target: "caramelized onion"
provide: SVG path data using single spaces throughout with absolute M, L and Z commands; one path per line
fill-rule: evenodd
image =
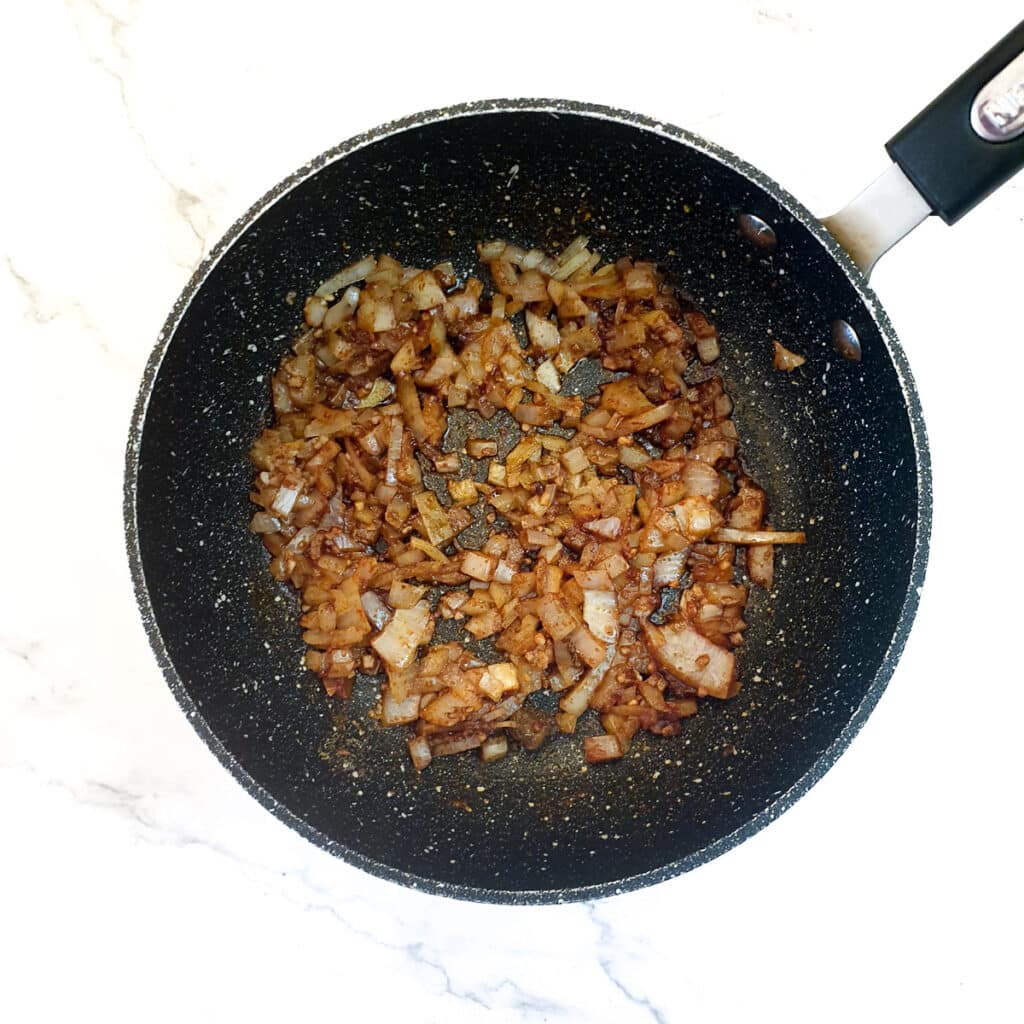
M 604 732 L 582 740 L 583 756 L 593 765 L 622 758 L 639 730 L 675 736 L 703 697 L 728 699 L 739 687 L 734 648 L 742 642 L 749 583 L 773 586 L 775 544 L 803 544 L 805 535 L 766 527 L 766 495 L 743 471 L 730 398 L 715 371 L 703 368 L 689 385 L 695 360 L 711 364 L 723 354 L 716 327 L 674 295 L 653 264 L 625 259 L 606 264 L 580 235 L 555 256 L 496 240 L 477 247 L 494 288 L 471 276 L 459 288 L 453 266 L 405 267 L 387 255 L 365 257 L 328 278 L 303 305 L 304 327 L 270 382 L 274 421 L 253 444 L 253 532 L 264 539 L 273 576 L 300 591 L 307 663 L 331 697 L 348 698 L 354 685 L 379 687 L 378 720 L 383 727 L 410 726 L 409 756 L 419 771 L 437 757 L 478 749 L 483 762 L 498 761 L 515 747 L 531 751 L 557 730 L 569 734 L 592 708 Z M 566 376 L 584 360 L 606 373 L 596 393 L 580 398 Z M 449 445 L 449 416 L 471 417 L 463 452 Z M 560 694 L 555 716 L 529 705 L 540 689 Z M 790 370 L 804 361 L 775 343 L 776 366 Z M 494 664 L 484 664 L 467 644 L 485 638 Z M 453 641 L 429 646 L 439 619 Z

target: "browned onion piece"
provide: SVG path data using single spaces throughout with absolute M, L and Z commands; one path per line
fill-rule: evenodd
M 723 698 L 731 696 L 735 680 L 735 658 L 731 652 L 713 643 L 686 624 L 676 622 L 662 628 L 646 622 L 644 627 L 648 640 L 649 649 L 660 664 L 679 679 L 712 696 Z
M 763 545 L 750 545 L 746 551 L 746 566 L 748 575 L 752 581 L 768 591 L 772 588 L 774 580 L 774 546 L 770 544 Z
M 784 347 L 782 344 L 777 341 L 773 340 L 773 365 L 775 369 L 790 372 L 802 365 L 806 362 L 806 357 L 797 354 Z
M 722 543 L 748 545 L 802 544 L 806 543 L 806 535 L 803 531 L 793 532 L 762 530 L 740 530 L 724 527 L 715 530 L 711 535 L 712 540 Z
M 615 736 L 606 733 L 596 736 L 586 737 L 583 742 L 585 757 L 588 763 L 599 763 L 620 758 L 624 755 L 619 739 Z

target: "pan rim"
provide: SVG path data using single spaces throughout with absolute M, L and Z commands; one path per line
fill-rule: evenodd
M 357 135 L 321 153 L 276 184 L 235 221 L 196 268 L 168 314 L 145 367 L 133 410 L 126 446 L 123 511 L 126 545 L 133 587 L 142 622 L 162 675 L 186 717 L 206 746 L 247 792 L 287 826 L 320 848 L 370 874 L 421 892 L 484 903 L 519 905 L 561 904 L 620 895 L 674 878 L 722 855 L 766 827 L 813 787 L 845 751 L 873 711 L 892 676 L 914 623 L 926 572 L 932 521 L 932 482 L 929 449 L 922 408 L 911 370 L 890 320 L 873 290 L 849 257 L 812 213 L 784 188 L 753 165 L 718 145 L 669 123 L 614 107 L 571 100 L 526 98 L 471 101 L 409 115 Z M 146 582 L 137 521 L 137 488 L 142 439 L 151 395 L 167 351 L 191 303 L 223 256 L 272 205 L 330 163 L 386 138 L 441 121 L 484 114 L 501 114 L 511 112 L 533 112 L 608 120 L 665 137 L 704 154 L 749 179 L 802 223 L 847 277 L 879 331 L 895 370 L 910 424 L 915 456 L 917 507 L 915 546 L 905 598 L 890 642 L 861 702 L 833 741 L 787 790 L 733 831 L 694 852 L 655 869 L 600 883 L 554 889 L 503 889 L 438 881 L 398 869 L 326 836 L 267 791 L 225 747 L 186 688 L 165 646 Z

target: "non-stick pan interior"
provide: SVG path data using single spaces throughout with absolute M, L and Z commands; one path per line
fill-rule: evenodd
M 161 361 L 128 464 L 137 474 L 130 548 L 137 542 L 151 609 L 143 612 L 172 685 L 202 734 L 261 800 L 316 841 L 379 874 L 469 897 L 534 900 L 567 898 L 656 879 L 697 864 L 764 822 L 828 765 L 877 697 L 905 634 L 924 557 L 917 548 L 924 439 L 880 323 L 841 265 L 777 190 L 655 126 L 592 112 L 512 109 L 422 121 L 378 137 L 324 164 L 263 208 L 186 294 Z M 779 552 L 776 592 L 754 597 L 741 663 L 743 692 L 732 702 L 706 701 L 677 740 L 640 735 L 622 762 L 586 768 L 577 736 L 485 766 L 473 754 L 441 759 L 420 776 L 408 764 L 402 729 L 380 730 L 366 717 L 375 697 L 365 686 L 348 705 L 328 698 L 304 669 L 294 596 L 270 578 L 260 541 L 248 533 L 249 443 L 269 417 L 268 378 L 300 322 L 301 298 L 338 267 L 367 253 L 388 252 L 404 263 L 429 265 L 449 258 L 463 274 L 476 269 L 474 243 L 494 236 L 556 250 L 581 232 L 605 255 L 653 258 L 707 311 L 723 333 L 722 371 L 732 389 L 747 464 L 768 490 L 772 525 L 808 531 L 807 547 Z M 739 212 L 757 213 L 775 227 L 779 246 L 766 256 L 736 231 Z M 854 326 L 864 349 L 861 363 L 846 361 L 831 347 L 830 323 L 840 317 Z M 771 369 L 771 338 L 808 357 L 792 374 Z

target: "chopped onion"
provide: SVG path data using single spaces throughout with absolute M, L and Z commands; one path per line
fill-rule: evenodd
M 714 466 L 702 461 L 691 459 L 685 459 L 680 475 L 684 496 L 703 497 L 710 499 L 716 498 L 719 493 L 721 480 L 718 473 Z
M 806 361 L 806 357 L 797 354 L 786 348 L 777 341 L 773 340 L 773 366 L 775 369 L 789 372 L 803 365 Z
M 478 496 L 477 485 L 473 480 L 448 481 L 448 489 L 454 505 L 459 506 L 473 505 L 476 501 Z
M 557 267 L 561 267 L 567 263 L 578 254 L 586 249 L 589 240 L 587 236 L 580 235 L 575 237 L 555 259 L 555 263 Z
M 415 659 L 417 648 L 428 641 L 433 632 L 433 623 L 430 606 L 427 602 L 421 601 L 411 608 L 396 610 L 390 622 L 371 644 L 383 661 L 389 665 L 398 668 L 408 667 Z
M 607 643 L 613 642 L 618 634 L 618 609 L 614 590 L 584 590 L 583 618 L 589 630 L 596 638 Z
M 281 486 L 278 490 L 276 495 L 271 505 L 271 511 L 275 512 L 283 516 L 288 516 L 292 511 L 298 498 L 301 488 Z
M 735 658 L 731 652 L 715 644 L 684 623 L 674 622 L 661 628 L 645 622 L 644 629 L 651 652 L 661 665 L 679 679 L 714 697 L 723 698 L 731 696 L 735 682 Z
M 499 240 L 480 244 L 478 247 L 478 251 L 481 261 L 488 263 L 501 257 L 506 248 L 506 242 Z
M 388 604 L 395 609 L 406 609 L 414 607 L 422 598 L 427 588 L 411 585 L 397 579 L 392 581 L 388 595 Z
M 669 419 L 675 411 L 676 402 L 666 402 L 640 414 L 632 416 L 628 419 L 629 433 L 634 433 L 648 428 Z
M 262 534 L 276 533 L 280 530 L 281 524 L 279 520 L 265 512 L 261 511 L 255 513 L 250 522 L 250 529 L 253 533 Z
M 591 464 L 583 449 L 579 447 L 575 447 L 563 453 L 559 459 L 569 474 L 578 474 L 583 472 L 590 467 Z
M 458 471 L 461 465 L 460 459 L 458 453 L 450 453 L 435 457 L 434 464 L 438 473 L 450 473 Z
M 381 704 L 381 724 L 385 726 L 391 726 L 415 722 L 419 716 L 420 694 L 410 694 L 400 701 L 396 701 L 392 695 L 389 688 L 385 688 Z
M 563 712 L 579 717 L 586 709 L 592 696 L 603 679 L 611 664 L 615 653 L 615 645 L 609 644 L 600 663 L 589 670 L 583 678 L 560 702 L 560 707 Z
M 592 256 L 586 248 L 587 240 L 586 236 L 578 236 L 563 252 L 556 260 L 556 267 L 551 276 L 554 280 L 561 281 L 566 280 L 577 270 L 587 264 Z
M 521 265 L 527 252 L 519 246 L 512 244 L 505 244 L 502 254 L 503 259 L 517 266 Z
M 415 495 L 414 501 L 419 512 L 423 526 L 431 543 L 436 546 L 443 545 L 453 538 L 455 533 L 446 511 L 440 504 L 435 494 L 431 491 L 424 491 Z
M 474 551 L 466 551 L 463 556 L 461 564 L 462 571 L 468 576 L 479 581 L 488 582 L 493 579 L 495 567 L 495 559 L 490 556 Z
M 523 706 L 524 698 L 519 695 L 514 695 L 504 699 L 482 715 L 483 721 L 490 722 L 499 723 L 503 726 L 506 724 L 502 720 L 506 719 L 513 715 Z
M 524 403 L 516 406 L 513 410 L 513 415 L 518 422 L 535 426 L 544 425 L 550 421 L 551 417 L 550 411 L 540 404 L 532 404 Z
M 747 572 L 751 580 L 766 590 L 771 590 L 774 580 L 774 545 L 753 545 L 748 547 L 746 553 L 746 564 Z
M 460 753 L 480 747 L 486 737 L 486 733 L 473 733 L 465 736 L 437 741 L 433 743 L 431 749 L 434 756 L 445 756 Z
M 728 528 L 717 528 L 711 535 L 711 539 L 718 543 L 749 545 L 801 544 L 806 543 L 806 533 L 799 531 L 743 530 Z
M 446 346 L 437 356 L 429 368 L 419 375 L 417 379 L 419 384 L 425 387 L 436 387 L 457 374 L 461 368 L 461 363 L 456 355 Z
M 537 613 L 547 633 L 555 640 L 563 640 L 575 631 L 580 624 L 580 619 L 565 599 L 560 594 L 548 593 L 541 597 L 537 603 Z
M 584 591 L 589 590 L 606 590 L 613 593 L 611 579 L 607 571 L 603 568 L 587 570 L 577 569 L 572 570 L 574 577 Z
M 560 341 L 559 331 L 557 325 L 549 319 L 537 316 L 531 310 L 527 309 L 525 316 L 528 335 L 532 344 L 545 351 L 552 351 L 558 348 Z
M 719 358 L 721 353 L 718 338 L 713 337 L 699 338 L 696 343 L 697 352 L 701 362 L 707 364 L 713 362 Z
M 429 271 L 423 271 L 411 279 L 406 285 L 416 309 L 422 311 L 442 305 L 445 301 L 445 295 L 433 273 Z
M 545 360 L 536 368 L 536 376 L 538 381 L 552 393 L 556 393 L 560 390 L 561 384 L 561 380 L 557 370 L 554 365 L 550 360 Z
M 506 692 L 518 689 L 519 685 L 517 673 L 514 665 L 508 662 L 487 665 L 478 685 L 480 689 L 488 698 L 494 702 L 500 701 Z
M 493 579 L 497 582 L 503 584 L 507 584 L 511 583 L 516 573 L 516 567 L 504 559 L 498 561 L 494 570 Z
M 386 483 L 393 485 L 398 483 L 397 468 L 402 458 L 403 440 L 404 430 L 401 420 L 395 417 L 392 423 L 388 444 L 387 463 L 385 478 Z
M 466 317 L 474 316 L 478 313 L 479 307 L 478 295 L 464 291 L 451 296 L 448 300 L 455 309 L 461 316 Z
M 641 449 L 631 445 L 624 445 L 619 448 L 619 461 L 628 468 L 633 469 L 640 469 L 649 461 L 651 457 Z
M 440 563 L 448 562 L 448 558 L 441 550 L 431 543 L 418 537 L 414 536 L 409 542 L 412 547 L 421 551 L 434 561 Z
M 328 309 L 327 302 L 323 298 L 316 296 L 312 296 L 306 299 L 304 306 L 303 313 L 305 321 L 310 327 L 318 327 L 323 323 Z
M 433 269 L 435 275 L 442 288 L 451 288 L 456 284 L 457 276 L 453 265 L 449 260 L 436 265 Z
M 725 519 L 707 498 L 699 496 L 685 497 L 682 502 L 672 508 L 680 528 L 687 538 L 692 541 L 701 540 L 719 528 Z
M 468 454 L 474 458 L 485 458 L 494 457 L 497 453 L 497 443 L 492 440 L 472 438 L 466 441 L 466 449 Z
M 581 626 L 570 635 L 568 642 L 577 653 L 585 665 L 592 668 L 600 664 L 604 659 L 607 653 L 607 647 L 594 637 L 585 626 Z
M 381 630 L 387 623 L 391 616 L 391 612 L 375 592 L 370 589 L 361 594 L 361 604 L 368 619 L 376 630 Z
M 545 253 L 539 249 L 530 249 L 523 257 L 521 261 L 521 265 L 523 269 L 533 269 L 538 268 L 545 258 Z
M 342 289 L 363 280 L 373 272 L 376 267 L 376 261 L 373 256 L 368 256 L 363 259 L 344 268 L 328 279 L 316 290 L 315 295 L 319 297 L 329 298 Z
M 361 297 L 361 290 L 354 285 L 345 290 L 341 298 L 331 306 L 323 320 L 323 326 L 325 330 L 332 331 L 336 329 L 347 320 L 351 319 L 357 308 Z
M 682 575 L 688 555 L 688 549 L 684 549 L 659 557 L 654 564 L 654 580 L 655 586 L 664 587 L 678 584 Z
M 622 521 L 618 516 L 613 516 L 590 521 L 583 524 L 584 528 L 591 532 L 603 537 L 610 539 L 618 537 L 622 529 Z
M 487 738 L 480 747 L 481 755 L 481 760 L 488 763 L 499 760 L 507 755 L 508 747 L 508 741 L 504 734 L 495 734 Z
M 428 767 L 432 759 L 432 755 L 429 743 L 423 736 L 413 736 L 408 739 L 407 743 L 411 760 L 415 768 L 419 771 L 421 771 Z
M 600 763 L 621 758 L 623 754 L 619 739 L 613 735 L 605 733 L 595 736 L 585 737 L 583 743 L 585 757 L 588 763 Z
M 372 408 L 380 405 L 389 400 L 394 393 L 394 387 L 392 383 L 382 378 L 378 378 L 372 386 L 370 391 L 359 403 L 359 408 Z
M 292 552 L 298 552 L 308 545 L 316 534 L 316 529 L 311 525 L 307 525 L 296 532 L 294 536 L 286 546 L 285 550 Z

